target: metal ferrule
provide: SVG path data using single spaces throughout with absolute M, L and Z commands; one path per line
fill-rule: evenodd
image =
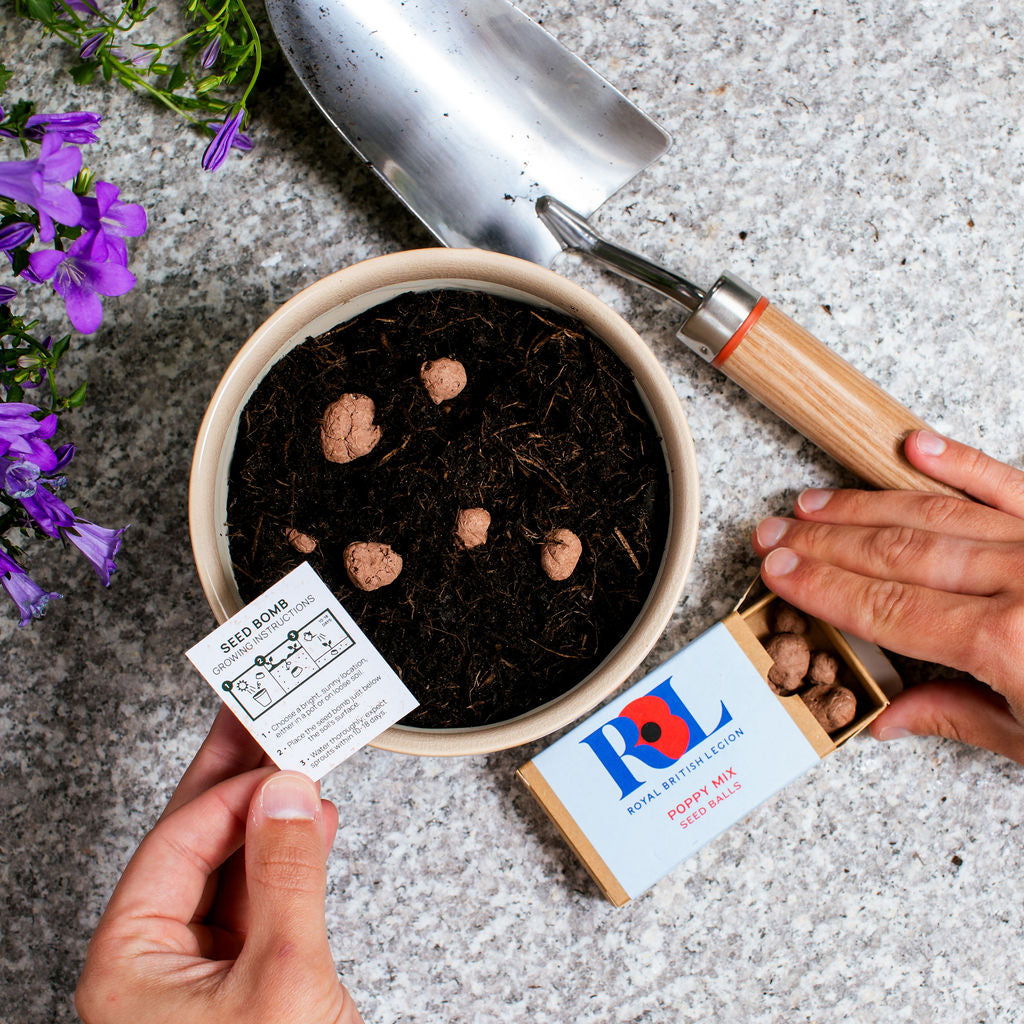
M 704 359 L 710 362 L 714 360 L 729 342 L 754 310 L 761 297 L 760 293 L 738 278 L 725 272 L 709 290 L 701 303 L 679 330 L 678 337 L 689 347 Z

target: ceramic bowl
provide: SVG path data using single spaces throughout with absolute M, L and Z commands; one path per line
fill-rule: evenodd
M 189 511 L 191 540 L 201 584 L 218 624 L 244 607 L 231 569 L 226 524 L 228 475 L 241 411 L 265 374 L 276 361 L 301 342 L 402 293 L 447 287 L 481 291 L 560 311 L 580 320 L 628 366 L 662 442 L 669 478 L 670 510 L 666 544 L 660 568 L 645 604 L 619 643 L 594 670 L 565 694 L 517 718 L 483 726 L 447 730 L 393 726 L 373 741 L 375 746 L 392 751 L 424 755 L 466 755 L 486 753 L 536 740 L 575 721 L 613 693 L 641 663 L 659 638 L 680 598 L 695 548 L 698 520 L 698 475 L 693 445 L 681 405 L 662 367 L 637 333 L 603 302 L 557 273 L 515 258 L 483 251 L 434 248 L 385 255 L 345 268 L 316 282 L 279 308 L 246 342 L 225 372 L 208 407 L 198 435 L 190 478 Z

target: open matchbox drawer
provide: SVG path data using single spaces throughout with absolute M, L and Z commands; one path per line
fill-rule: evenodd
M 770 634 L 775 595 L 755 584 L 729 615 L 517 771 L 518 776 L 560 831 L 610 901 L 618 907 L 639 894 L 735 822 L 869 725 L 901 687 L 894 668 L 877 647 L 849 637 L 807 615 L 809 646 L 834 653 L 840 664 L 837 682 L 854 691 L 858 702 L 853 722 L 830 737 L 797 695 L 777 696 L 767 682 L 772 660 L 763 646 Z

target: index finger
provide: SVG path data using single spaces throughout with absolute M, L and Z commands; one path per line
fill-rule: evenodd
M 959 489 L 990 506 L 1020 519 L 1024 519 L 1024 473 L 984 454 L 979 450 L 926 430 L 920 430 L 909 434 L 904 447 L 908 460 L 916 467 L 935 479 Z
M 197 796 L 224 780 L 269 763 L 262 749 L 226 706 L 221 706 L 210 731 L 190 765 L 186 770 L 161 816 L 161 820 Z

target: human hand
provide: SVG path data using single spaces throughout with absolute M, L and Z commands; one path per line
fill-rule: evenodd
M 129 862 L 93 937 L 76 994 L 76 1006 L 85 1024 L 224 1024 L 229 1021 L 250 1024 L 362 1024 L 359 1015 L 336 973 L 325 928 L 326 855 L 337 829 L 338 813 L 307 777 L 267 766 L 261 749 L 227 710 L 222 709 L 200 751 L 183 777 L 163 815 Z
M 914 735 L 937 735 L 989 749 L 1024 764 L 1024 474 L 974 450 L 924 430 L 909 435 L 904 448 L 910 462 L 929 476 L 963 491 L 977 501 L 899 491 L 807 490 L 797 498 L 794 519 L 769 518 L 757 525 L 752 545 L 762 558 L 762 577 L 768 587 L 786 601 L 827 622 L 904 656 L 945 664 L 974 678 L 913 686 L 898 696 L 871 726 L 872 735 L 883 741 Z

